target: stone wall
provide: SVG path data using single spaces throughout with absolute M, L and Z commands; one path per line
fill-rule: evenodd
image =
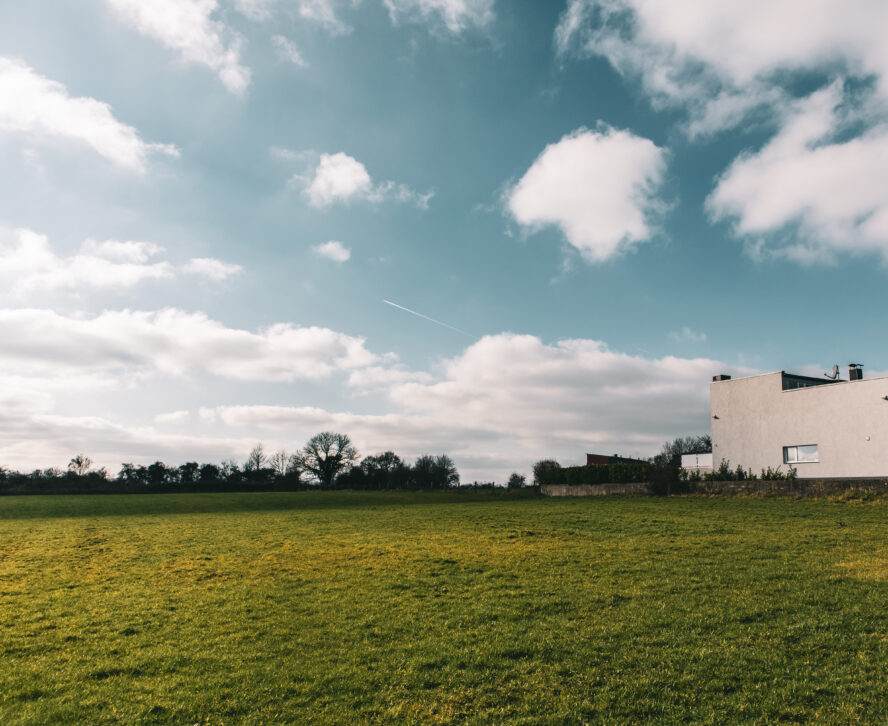
M 540 492 L 545 496 L 594 496 L 617 495 L 649 495 L 649 488 L 647 483 L 613 483 L 609 484 L 589 485 L 569 485 L 565 484 L 541 485 Z
M 693 487 L 691 494 L 730 495 L 793 496 L 827 496 L 833 494 L 852 491 L 873 491 L 881 493 L 888 493 L 888 479 L 798 479 L 774 481 L 755 480 L 735 481 L 710 481 L 681 483 Z M 540 487 L 540 493 L 545 496 L 596 496 L 619 495 L 650 495 L 649 485 L 645 483 L 614 483 L 597 485 L 544 485 Z
M 718 482 L 719 481 L 693 483 L 696 492 L 706 494 L 748 494 L 790 496 L 827 496 L 833 494 L 852 491 L 874 491 L 882 493 L 888 492 L 888 479 L 797 479 L 772 481 L 754 480 Z

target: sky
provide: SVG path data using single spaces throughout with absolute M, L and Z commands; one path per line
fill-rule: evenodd
M 0 464 L 22 470 L 63 466 L 79 452 L 115 473 L 122 463 L 244 460 L 255 443 L 292 452 L 322 429 L 348 433 L 363 456 L 393 449 L 408 461 L 422 454 L 449 453 L 466 481 L 502 481 L 544 457 L 579 465 L 587 452 L 647 457 L 673 437 L 708 433 L 710 376 L 784 370 L 820 375 L 834 364 L 863 363 L 867 378 L 888 370 L 884 307 L 888 262 L 888 58 L 883 38 L 888 8 L 881 0 L 672 0 L 151 0 L 35 0 L 0 5 Z

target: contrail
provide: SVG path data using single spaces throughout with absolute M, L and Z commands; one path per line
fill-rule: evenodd
M 383 299 L 383 302 L 389 305 L 409 313 L 413 315 L 454 331 L 471 338 L 475 337 L 469 333 L 445 323 L 432 318 L 410 309 L 385 299 Z

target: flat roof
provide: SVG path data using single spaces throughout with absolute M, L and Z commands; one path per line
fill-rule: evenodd
M 713 380 L 710 384 L 725 383 L 729 383 L 759 377 L 778 375 L 787 376 L 798 379 L 805 380 L 809 380 L 814 382 L 835 384 L 844 383 L 858 383 L 862 381 L 888 381 L 888 376 L 880 376 L 868 378 L 865 377 L 857 380 L 852 380 L 840 379 L 834 380 L 827 378 L 819 378 L 801 374 L 789 373 L 783 370 L 780 370 L 763 373 L 717 381 Z M 788 390 L 808 390 L 819 386 L 812 386 L 807 388 L 787 389 Z

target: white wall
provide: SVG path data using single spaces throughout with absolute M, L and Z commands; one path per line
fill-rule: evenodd
M 888 402 L 882 398 L 888 394 L 888 378 L 864 379 L 783 391 L 781 372 L 739 379 L 712 382 L 710 387 L 713 451 L 713 465 L 716 469 L 725 458 L 732 469 L 740 465 L 756 474 L 768 466 L 786 471 L 789 465 L 783 464 L 783 446 L 818 444 L 820 462 L 793 464 L 801 478 L 834 477 L 888 477 Z
M 685 469 L 712 469 L 713 455 L 712 453 L 705 453 L 701 454 L 685 454 L 681 456 L 681 467 Z

